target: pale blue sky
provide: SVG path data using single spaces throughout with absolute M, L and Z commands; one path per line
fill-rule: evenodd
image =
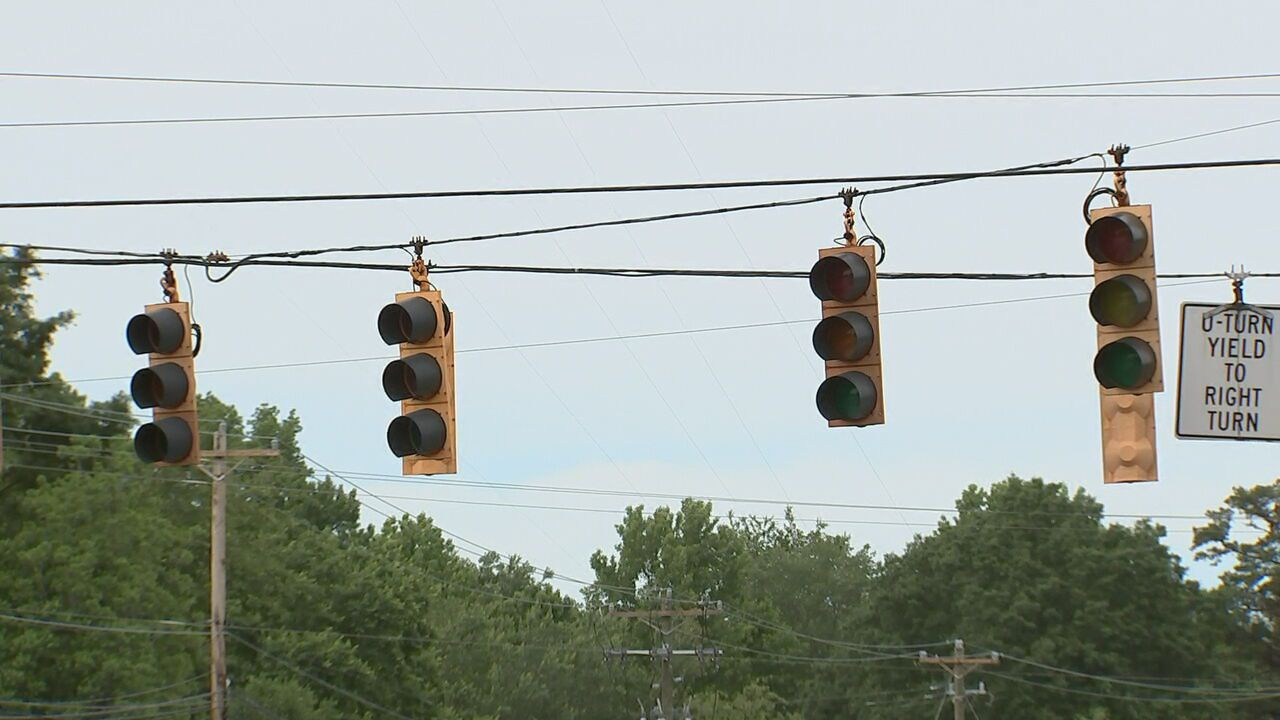
M 829 431 L 812 405 L 821 370 L 804 325 L 458 356 L 459 479 L 856 503 L 945 506 L 969 483 L 989 484 L 1015 471 L 1086 488 L 1116 513 L 1201 513 L 1239 484 L 1267 483 L 1277 475 L 1274 445 L 1177 441 L 1172 435 L 1178 303 L 1229 298 L 1225 281 L 1161 291 L 1168 392 L 1158 399 L 1161 483 L 1126 487 L 1101 486 L 1096 387 L 1090 369 L 1095 333 L 1083 297 L 903 314 L 894 311 L 979 301 L 1088 292 L 1089 280 L 1028 283 L 883 282 L 884 427 Z M 0 7 L 0 70 L 396 83 L 811 91 L 891 91 L 1277 71 L 1274 32 L 1280 11 L 1262 4 L 1116 3 L 992 3 L 984 12 L 960 3 L 608 3 L 594 1 L 542 3 L 39 3 Z M 6 200 L 404 190 L 848 175 L 993 168 L 1059 158 L 1280 117 L 1280 99 L 901 99 L 525 115 L 134 127 L 0 129 L 0 196 Z M 824 188 L 474 200 L 0 211 L 3 242 L 232 253 L 440 237 L 835 192 Z M 458 349 L 813 317 L 819 310 L 803 281 L 450 275 L 436 278 L 457 315 Z M 980 181 L 868 199 L 865 210 L 890 249 L 883 271 L 1089 271 L 1079 205 L 1096 176 Z M 208 333 L 201 368 L 386 355 L 373 320 L 408 276 L 316 270 L 245 269 L 218 286 L 192 274 L 196 315 Z M 789 209 L 441 248 L 430 255 L 437 262 L 631 265 L 805 269 L 841 227 L 839 202 Z M 253 114 L 432 110 L 579 102 L 583 99 L 354 90 L 163 85 L 0 78 L 0 122 Z M 1153 203 L 1159 268 L 1166 272 L 1221 271 L 1233 263 L 1280 271 L 1272 197 L 1278 169 L 1136 174 L 1129 182 L 1135 201 Z M 200 385 L 243 407 L 267 401 L 302 413 L 305 451 L 334 469 L 399 474 L 383 435 L 396 407 L 379 390 L 380 362 L 204 375 Z M 592 549 L 613 544 L 612 515 L 436 503 L 424 498 L 550 504 L 620 510 L 623 499 L 370 481 L 375 491 L 424 499 L 396 501 L 471 539 L 581 577 Z M 131 374 L 138 362 L 122 341 L 126 318 L 156 298 L 156 269 L 50 268 L 39 288 L 41 311 L 76 308 L 80 321 L 58 337 L 55 366 L 71 379 Z M 1279 125 L 1137 152 L 1132 163 L 1277 156 Z M 882 552 L 896 550 L 937 513 L 798 509 L 798 516 L 877 522 L 835 525 Z M 1280 301 L 1276 282 L 1256 279 L 1248 287 L 1256 302 Z M 1170 544 L 1185 555 L 1190 522 L 1174 519 Z M 79 385 L 96 398 L 121 390 L 124 380 Z M 1219 89 L 1278 90 L 1272 81 L 1217 85 Z M 404 253 L 388 252 L 360 259 L 398 263 Z M 717 505 L 780 514 L 781 507 Z

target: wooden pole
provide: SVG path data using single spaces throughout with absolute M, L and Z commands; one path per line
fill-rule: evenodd
M 212 481 L 211 553 L 210 558 L 211 586 L 210 604 L 211 692 L 211 720 L 226 720 L 227 671 L 225 649 L 226 595 L 226 569 L 225 564 L 226 542 L 226 466 L 225 453 L 227 449 L 226 424 L 222 421 L 214 438 L 214 455 Z
M 210 704 L 211 720 L 227 720 L 228 680 L 225 639 L 226 613 L 226 567 L 227 477 L 234 468 L 228 469 L 226 458 L 279 457 L 278 449 L 251 449 L 229 450 L 227 445 L 226 421 L 219 423 L 211 452 L 202 453 L 202 458 L 212 458 L 210 466 L 201 465 L 200 469 L 211 478 L 210 616 Z

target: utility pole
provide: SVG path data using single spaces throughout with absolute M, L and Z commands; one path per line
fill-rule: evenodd
M 210 465 L 202 464 L 198 468 L 211 478 L 212 496 L 211 508 L 210 597 L 210 700 L 211 720 L 226 720 L 227 690 L 227 676 L 225 642 L 226 604 L 226 519 L 227 501 L 226 478 L 239 466 L 239 462 L 228 470 L 227 459 L 257 457 L 279 457 L 278 448 L 228 450 L 226 424 L 223 420 L 214 436 L 213 450 L 201 453 L 202 458 L 212 458 Z
M 605 659 L 616 658 L 623 661 L 628 657 L 647 657 L 658 662 L 660 666 L 658 709 L 660 714 L 649 720 L 688 720 L 687 712 L 682 716 L 677 715 L 675 709 L 675 682 L 673 663 L 674 657 L 685 656 L 695 657 L 701 662 L 710 660 L 718 664 L 722 652 L 719 648 L 698 646 L 691 648 L 676 649 L 672 645 L 673 634 L 685 623 L 676 623 L 676 619 L 702 618 L 722 612 L 720 602 L 700 601 L 695 608 L 675 609 L 671 589 L 667 588 L 661 597 L 661 605 L 658 609 L 636 610 L 610 610 L 609 617 L 635 618 L 652 628 L 656 633 L 658 642 L 655 647 L 647 649 L 605 649 Z
M 968 690 L 965 686 L 965 677 L 970 673 L 984 666 L 999 665 L 999 655 L 993 652 L 988 656 L 970 657 L 965 655 L 964 641 L 957 638 L 954 642 L 954 654 L 949 657 L 931 656 L 921 651 L 918 663 L 922 665 L 936 665 L 951 675 L 951 683 L 947 693 L 952 699 L 954 720 L 965 720 L 965 710 L 969 695 L 986 695 L 985 687 L 980 683 L 978 689 Z

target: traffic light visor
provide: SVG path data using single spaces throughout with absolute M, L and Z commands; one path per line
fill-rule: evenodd
M 433 455 L 444 448 L 447 438 L 447 429 L 443 418 L 434 410 L 428 408 L 416 411 L 393 419 L 388 427 L 387 438 L 389 447 L 398 458 L 413 455 Z
M 391 362 L 385 367 L 382 379 L 383 389 L 389 399 L 398 401 L 411 398 L 425 400 L 439 393 L 442 382 L 442 371 L 437 358 L 425 353 L 418 353 Z
M 813 346 L 818 355 L 824 359 L 851 362 L 859 360 L 869 352 L 874 340 L 874 331 L 869 320 L 861 313 L 850 311 L 825 318 L 816 325 L 813 334 Z
M 162 462 L 174 463 L 184 459 L 190 454 L 193 446 L 193 436 L 191 428 L 186 421 L 178 417 L 169 417 L 141 425 L 135 434 L 134 445 L 136 454 L 142 461 L 147 463 Z
M 1133 337 L 1125 337 L 1104 345 L 1096 354 L 1094 364 L 1095 377 L 1104 388 L 1136 389 L 1150 382 L 1154 376 L 1156 368 L 1156 356 L 1153 349 L 1146 341 Z
M 871 378 L 861 372 L 851 371 L 827 378 L 819 386 L 816 399 L 819 411 L 826 420 L 854 421 L 863 419 L 872 413 L 877 404 L 877 390 Z
M 168 308 L 161 308 L 142 314 L 136 315 L 127 323 L 126 338 L 130 349 L 136 354 L 158 353 L 167 354 L 174 352 L 182 345 L 186 328 L 181 316 L 175 310 Z
M 437 312 L 431 302 L 422 297 L 410 297 L 395 303 L 386 305 L 381 311 L 378 317 L 378 328 L 380 336 L 386 344 L 391 345 L 408 342 L 419 343 L 427 341 L 435 334 L 437 327 Z
M 1086 234 L 1086 250 L 1096 263 L 1126 264 L 1131 263 L 1138 259 L 1146 249 L 1149 239 L 1146 227 L 1136 215 L 1128 212 L 1119 212 L 1114 214 L 1098 218 L 1091 223 Z
M 842 252 L 821 258 L 812 267 L 809 276 L 810 286 L 814 295 L 821 300 L 830 300 L 850 303 L 865 294 L 870 284 L 871 272 L 866 262 L 860 255 L 849 252 Z
M 135 403 L 141 408 L 175 408 L 182 404 L 189 394 L 189 382 L 185 368 L 175 363 L 163 363 L 136 371 L 131 381 L 131 395 Z
M 1109 279 L 1097 285 L 1090 295 L 1089 308 L 1094 319 L 1101 325 L 1127 328 L 1135 326 L 1149 315 L 1152 305 L 1152 293 L 1150 287 L 1141 279 L 1131 274 L 1124 274 Z

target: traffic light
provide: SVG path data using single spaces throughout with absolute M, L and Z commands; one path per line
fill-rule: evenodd
M 387 441 L 392 452 L 403 460 L 402 475 L 456 474 L 453 319 L 452 314 L 436 289 L 396 294 L 396 302 L 385 306 L 378 316 L 379 335 L 389 345 L 400 345 L 400 357 L 387 365 L 382 376 L 383 389 L 389 399 L 401 402 L 401 415 L 392 420 L 387 430 Z
M 810 289 L 822 303 L 823 318 L 814 328 L 813 345 L 816 352 L 825 361 L 826 377 L 817 390 L 816 402 L 819 411 L 831 427 L 876 425 L 884 423 L 877 292 L 874 246 L 849 246 L 819 249 L 819 259 L 809 272 Z
M 1086 248 L 1094 263 L 1095 286 L 1089 298 L 1089 309 L 1097 324 L 1098 349 L 1094 361 L 1094 373 L 1105 394 L 1124 394 L 1143 395 L 1163 390 L 1151 209 L 1149 205 L 1102 208 L 1090 211 L 1090 223 L 1085 240 Z
M 138 407 L 152 410 L 153 420 L 140 426 L 134 437 L 135 454 L 144 462 L 165 465 L 188 465 L 199 463 L 200 456 L 192 334 L 189 306 L 185 301 L 146 305 L 144 313 L 134 316 L 126 326 L 126 339 L 131 350 L 136 354 L 149 354 L 149 366 L 138 371 L 133 376 L 130 385 L 131 396 Z
M 1109 394 L 1102 390 L 1100 397 L 1102 428 L 1103 482 L 1107 484 L 1157 481 L 1157 464 L 1154 405 L 1154 395 Z

